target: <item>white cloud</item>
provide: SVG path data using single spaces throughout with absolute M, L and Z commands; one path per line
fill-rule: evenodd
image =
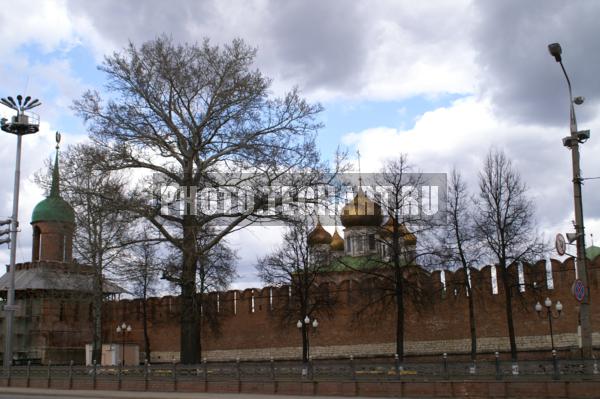
M 561 129 L 505 122 L 497 118 L 490 103 L 472 97 L 455 101 L 451 106 L 427 112 L 416 123 L 413 129 L 401 130 L 385 127 L 370 128 L 360 132 L 346 134 L 344 140 L 346 144 L 356 146 L 361 150 L 363 171 L 376 172 L 385 159 L 395 157 L 402 153 L 408 154 L 410 162 L 418 169 L 424 172 L 449 172 L 454 165 L 461 171 L 469 183 L 472 190 L 476 189 L 477 175 L 488 149 L 493 146 L 505 150 L 520 171 L 536 204 L 538 221 L 549 238 L 559 231 L 565 232 L 573 230 L 571 224 L 573 207 L 570 160 L 569 151 L 561 145 L 561 138 L 569 132 L 567 126 Z M 584 207 L 589 224 L 588 233 L 595 233 L 600 240 L 600 207 L 593 197 L 595 180 L 590 180 L 584 188 Z M 600 150 L 600 142 L 591 140 L 582 147 L 582 171 L 600 171 L 600 159 L 592 155 Z M 600 117 L 589 126 L 600 126 Z
M 60 48 L 66 49 L 76 44 L 76 37 L 65 1 L 43 0 L 32 0 L 19 6 L 11 7 L 4 7 L 4 11 L 0 17 L 0 56 L 5 57 L 11 55 L 22 46 L 39 45 L 43 52 L 48 53 Z

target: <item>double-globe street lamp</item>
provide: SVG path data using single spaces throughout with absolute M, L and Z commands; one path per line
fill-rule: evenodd
M 592 358 L 592 333 L 590 317 L 588 276 L 586 264 L 585 245 L 585 235 L 582 202 L 582 192 L 581 188 L 583 179 L 581 176 L 580 163 L 579 145 L 585 142 L 590 136 L 589 130 L 578 131 L 576 118 L 574 104 L 580 105 L 584 101 L 583 97 L 577 97 L 573 99 L 570 79 L 562 62 L 562 49 L 559 43 L 553 43 L 547 46 L 550 53 L 560 65 L 567 82 L 569 94 L 570 116 L 570 135 L 563 139 L 563 145 L 571 149 L 572 159 L 572 164 L 574 203 L 577 257 L 577 272 L 578 276 L 585 288 L 585 295 L 581 301 L 580 310 L 580 316 L 582 352 L 582 358 Z
M 117 326 L 116 328 L 116 332 L 117 334 L 121 334 L 122 339 L 121 344 L 121 362 L 122 366 L 125 366 L 125 342 L 126 334 L 131 332 L 132 331 L 132 327 L 124 322 L 122 324 Z
M 554 354 L 555 348 L 553 336 L 553 330 L 552 319 L 558 319 L 561 315 L 562 310 L 563 306 L 560 301 L 556 301 L 555 308 L 557 312 L 556 314 L 553 313 L 552 306 L 552 302 L 550 298 L 546 298 L 544 302 L 544 306 L 546 309 L 547 317 L 549 325 L 550 334 L 551 340 L 551 348 Z M 542 312 L 543 308 L 541 303 L 538 301 L 535 306 L 535 309 L 539 317 L 543 317 Z
M 15 272 L 17 239 L 20 174 L 21 152 L 22 136 L 29 134 L 33 134 L 39 132 L 39 118 L 36 114 L 26 112 L 42 104 L 38 99 L 33 99 L 29 96 L 25 97 L 18 95 L 16 100 L 10 96 L 0 99 L 0 103 L 17 112 L 16 116 L 13 116 L 10 121 L 4 118 L 0 119 L 0 129 L 5 132 L 17 135 L 17 142 L 13 196 L 13 204 L 12 215 L 10 221 L 10 256 L 9 277 L 7 293 L 7 302 L 4 308 L 6 324 L 5 341 L 5 345 L 3 357 L 3 366 L 8 367 L 12 366 L 13 350 L 13 332 L 14 314 L 16 307 L 14 303 L 15 293 Z

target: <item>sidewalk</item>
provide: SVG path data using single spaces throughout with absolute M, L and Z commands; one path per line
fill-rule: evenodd
M 211 398 L 220 399 L 261 399 L 265 398 L 272 399 L 306 399 L 308 396 L 288 395 L 237 394 L 199 393 L 156 392 L 111 391 L 67 390 L 44 389 L 24 388 L 0 388 L 0 394 L 10 394 L 21 395 L 68 398 L 69 397 L 110 399 L 129 399 L 133 398 L 156 399 L 207 399 Z M 327 396 L 328 399 L 343 398 L 341 397 Z M 311 396 L 313 398 L 319 398 L 319 396 Z

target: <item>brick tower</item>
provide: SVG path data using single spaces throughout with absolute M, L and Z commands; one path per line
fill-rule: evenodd
M 72 262 L 72 245 L 75 220 L 73 209 L 60 195 L 59 157 L 59 147 L 57 142 L 55 161 L 52 176 L 51 190 L 47 198 L 40 202 L 34 209 L 31 222 L 33 229 L 32 261 L 47 261 Z

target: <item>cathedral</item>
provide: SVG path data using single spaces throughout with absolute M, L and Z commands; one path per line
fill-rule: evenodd
M 394 224 L 394 219 L 388 215 L 384 224 L 384 216 L 380 205 L 368 197 L 359 184 L 357 193 L 353 199 L 342 207 L 340 218 L 343 227 L 344 239 L 339 235 L 336 225 L 333 235 L 326 231 L 319 221 L 313 230 L 308 234 L 308 245 L 314 251 L 318 251 L 333 262 L 338 258 L 346 257 L 355 258 L 375 258 L 385 262 L 390 261 L 391 246 Z M 399 241 L 401 260 L 402 264 L 409 264 L 414 260 L 417 241 L 415 236 L 404 224 L 399 223 Z

